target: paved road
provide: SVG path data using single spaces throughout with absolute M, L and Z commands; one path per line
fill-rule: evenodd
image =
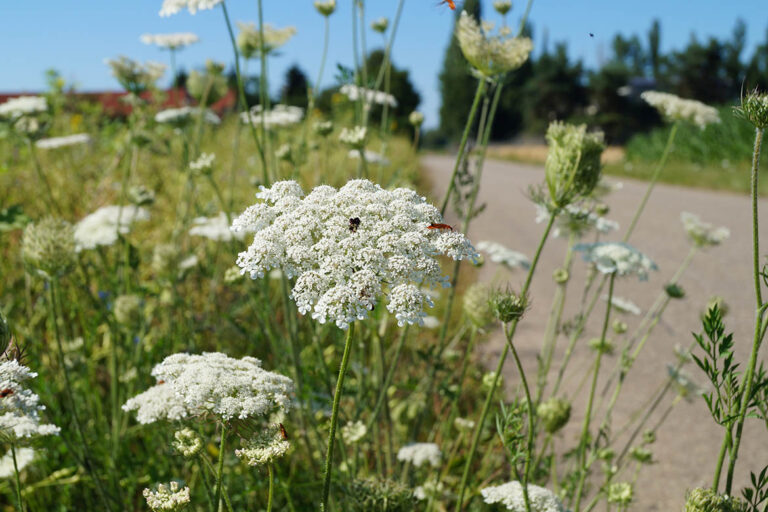
M 676 344 L 687 345 L 692 341 L 691 332 L 701 332 L 699 316 L 711 295 L 722 295 L 730 307 L 725 328 L 735 333 L 737 358 L 746 363 L 749 354 L 754 316 L 754 296 L 751 269 L 751 217 L 748 196 L 659 185 L 654 192 L 630 242 L 650 256 L 660 267 L 646 282 L 625 278 L 617 281 L 615 294 L 630 299 L 646 311 L 684 258 L 690 247 L 679 219 L 681 210 L 699 214 L 703 220 L 728 227 L 732 234 L 727 244 L 698 254 L 680 281 L 687 294 L 684 300 L 671 303 L 627 379 L 622 397 L 614 412 L 614 426 L 621 426 L 630 415 L 667 376 L 666 364 L 674 360 L 673 348 Z M 637 484 L 637 501 L 633 510 L 672 512 L 682 510 L 686 488 L 711 485 L 714 464 L 721 441 L 721 431 L 711 420 L 703 400 L 697 399 L 692 403 L 682 401 L 672 409 L 653 447 L 655 465 L 643 470 Z M 472 225 L 469 235 L 472 241 L 493 240 L 531 256 L 544 228 L 535 222 L 535 208 L 526 197 L 527 186 L 543 182 L 543 169 L 535 166 L 496 161 L 487 161 L 478 200 L 488 206 Z M 546 247 L 531 288 L 532 307 L 520 325 L 516 337 L 529 375 L 535 375 L 536 355 L 539 351 L 555 286 L 551 278 L 552 271 L 561 265 L 565 247 L 565 240 L 551 239 Z M 768 436 L 760 419 L 748 421 L 737 471 L 737 480 L 746 485 L 749 470 L 758 471 L 768 463 Z M 646 188 L 647 183 L 611 178 L 610 183 L 622 182 L 622 187 L 606 198 L 611 210 L 608 217 L 619 222 L 623 234 Z M 442 197 L 453 165 L 453 157 L 433 155 L 424 157 L 422 162 L 433 182 L 435 197 Z M 593 361 L 593 352 L 582 342 L 575 351 L 570 378 L 565 378 L 566 390 L 575 390 L 581 377 Z M 524 279 L 523 273 L 503 270 L 488 262 L 479 272 L 479 280 L 510 284 L 519 289 Z M 576 259 L 564 319 L 576 314 L 587 265 Z M 485 346 L 484 356 L 494 367 L 504 342 L 502 335 L 496 332 Z M 575 412 L 559 443 L 574 445 L 582 418 Z M 601 300 L 586 330 L 583 340 L 598 336 L 604 304 Z M 764 221 L 761 231 L 764 247 L 768 247 L 768 201 L 761 201 Z M 507 386 L 515 386 L 519 381 L 510 359 L 504 375 Z M 575 411 L 584 411 L 585 389 L 575 399 Z M 624 315 L 631 331 L 641 317 Z M 687 368 L 703 384 L 699 370 L 692 365 Z M 561 337 L 555 367 L 566 344 Z M 666 408 L 666 402 L 651 420 L 652 425 Z M 766 361 L 766 351 L 765 347 L 759 360 Z M 617 359 L 613 356 L 608 359 L 611 366 Z

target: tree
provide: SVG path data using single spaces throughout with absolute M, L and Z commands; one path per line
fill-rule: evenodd
M 284 84 L 281 89 L 281 102 L 285 104 L 297 106 L 306 109 L 308 104 L 307 90 L 308 86 L 308 80 L 306 75 L 295 63 L 287 71 L 285 75 Z
M 389 110 L 388 119 L 394 123 L 394 129 L 410 129 L 408 118 L 409 114 L 418 108 L 421 98 L 411 81 L 407 70 L 397 68 L 394 62 L 390 61 L 390 69 L 389 90 L 398 102 L 395 108 Z M 384 50 L 378 49 L 371 52 L 366 60 L 366 67 L 370 77 L 377 77 L 384 62 Z M 381 121 L 383 110 L 380 106 L 371 109 L 371 121 L 377 123 Z M 384 90 L 383 84 L 379 89 Z
M 654 19 L 648 34 L 648 56 L 652 77 L 658 82 L 661 72 L 661 55 L 660 51 L 661 31 L 660 22 L 658 19 Z
M 453 30 L 445 53 L 442 70 L 439 75 L 441 96 L 442 100 L 440 111 L 440 130 L 447 139 L 456 142 L 460 138 L 470 111 L 477 85 L 477 79 L 470 74 L 470 67 L 462 53 Z M 464 10 L 475 17 L 479 22 L 481 14 L 481 8 L 479 0 L 465 0 L 464 5 Z M 457 9 L 454 24 L 457 22 L 461 11 Z

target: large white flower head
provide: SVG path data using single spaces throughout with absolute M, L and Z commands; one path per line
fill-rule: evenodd
M 261 126 L 262 120 L 267 129 L 293 125 L 298 123 L 302 120 L 304 112 L 302 108 L 288 105 L 276 104 L 271 110 L 263 111 L 260 105 L 253 106 L 248 113 L 241 113 L 241 119 L 243 123 L 251 123 L 257 126 Z
M 271 54 L 284 45 L 298 32 L 294 26 L 289 26 L 282 28 L 276 28 L 267 23 L 263 24 L 263 33 L 256 27 L 254 23 L 236 23 L 240 31 L 237 37 L 237 44 L 242 56 L 246 59 L 257 57 L 260 55 L 262 43 L 265 55 Z
M 37 394 L 23 386 L 25 382 L 37 376 L 37 374 L 14 360 L 0 362 L 0 387 L 2 391 L 0 399 L 0 439 L 15 443 L 22 439 L 59 434 L 60 428 L 52 424 L 41 423 L 40 415 L 45 410 L 45 406 L 41 405 Z
M 578 244 L 574 246 L 574 250 L 583 252 L 584 260 L 595 264 L 597 270 L 605 274 L 615 273 L 621 276 L 636 274 L 640 280 L 646 280 L 650 270 L 658 270 L 656 264 L 645 255 L 628 244 L 619 242 L 601 242 L 589 244 Z
M 251 440 L 245 442 L 243 448 L 235 450 L 235 455 L 248 465 L 253 466 L 262 466 L 271 464 L 284 455 L 290 447 L 290 443 L 283 435 L 281 425 L 272 425 L 262 430 Z
M 730 235 L 729 229 L 725 227 L 716 227 L 709 223 L 702 221 L 699 216 L 688 212 L 681 212 L 681 221 L 686 232 L 692 243 L 698 247 L 714 246 L 719 245 L 727 239 Z
M 416 467 L 420 467 L 426 463 L 433 467 L 439 467 L 442 457 L 442 453 L 437 444 L 431 443 L 415 443 L 402 447 L 398 452 L 397 457 L 398 461 L 409 462 Z
M 686 121 L 694 124 L 703 129 L 709 124 L 721 122 L 719 116 L 717 109 L 695 100 L 684 99 L 672 94 L 655 91 L 646 91 L 641 94 L 641 98 L 650 105 L 658 110 L 663 117 L 670 121 Z
M 247 250 L 239 254 L 236 264 L 253 278 L 262 277 L 272 269 L 279 268 L 289 278 L 297 278 L 291 295 L 302 314 L 310 313 L 319 322 L 334 321 L 339 328 L 346 329 L 352 321 L 365 319 L 383 295 L 388 298 L 387 309 L 397 318 L 399 325 L 421 323 L 426 315 L 423 308 L 434 304 L 425 289 L 449 285 L 435 257 L 442 254 L 456 260 L 477 258 L 475 250 L 463 234 L 447 229 L 429 228 L 442 220 L 439 210 L 413 191 L 405 188 L 386 190 L 367 180 L 352 180 L 339 189 L 324 185 L 316 187 L 307 197 L 296 181 L 280 181 L 256 194 L 262 201 L 250 207 L 233 222 L 233 230 L 255 232 L 254 241 Z
M 19 473 L 30 463 L 34 460 L 35 454 L 35 450 L 28 447 L 16 448 L 16 463 Z M 13 455 L 9 448 L 8 450 L 0 459 L 0 478 L 12 478 L 15 474 L 15 470 L 14 466 Z
M 34 144 L 41 149 L 53 149 L 89 143 L 91 139 L 90 135 L 83 133 L 79 134 L 76 134 L 65 136 L 41 139 Z
M 530 266 L 530 261 L 524 254 L 513 250 L 497 242 L 491 241 L 482 241 L 477 244 L 477 249 L 487 254 L 492 262 L 504 265 L 511 270 L 517 268 L 527 270 Z
M 126 234 L 130 232 L 131 226 L 135 221 L 144 221 L 149 219 L 150 215 L 146 209 L 133 205 L 126 205 L 122 206 L 110 205 L 98 209 L 81 220 L 75 227 L 75 237 L 77 252 L 86 249 L 93 249 L 99 246 L 110 246 L 116 242 L 119 234 Z
M 567 238 L 572 234 L 577 238 L 581 238 L 586 234 L 593 230 L 601 234 L 606 234 L 619 229 L 619 224 L 600 215 L 593 209 L 583 204 L 567 204 L 559 213 L 552 230 L 552 236 L 556 238 Z M 540 203 L 536 203 L 537 212 L 536 217 L 536 223 L 547 222 L 552 214 L 549 208 L 545 205 Z
M 164 109 L 156 114 L 154 118 L 156 122 L 181 127 L 185 126 L 196 120 L 201 114 L 201 109 L 198 107 L 184 106 L 184 107 Z M 217 115 L 206 108 L 202 113 L 204 121 L 210 124 L 218 125 L 221 121 Z
M 363 126 L 356 126 L 352 128 L 343 128 L 339 135 L 339 140 L 343 143 L 357 150 L 363 149 L 367 136 L 367 128 Z
M 137 94 L 155 86 L 160 77 L 164 74 L 166 67 L 164 64 L 150 61 L 143 64 L 139 62 L 124 56 L 120 56 L 116 59 L 106 59 L 105 62 L 111 68 L 113 77 L 128 91 Z
M 486 504 L 501 504 L 508 510 L 516 512 L 526 512 L 523 492 L 523 488 L 520 482 L 516 481 L 512 481 L 501 485 L 488 487 L 481 489 L 481 494 Z M 557 496 L 551 491 L 545 488 L 530 484 L 528 484 L 527 489 L 531 507 L 531 512 L 563 512 L 565 509 Z
M 524 37 L 510 37 L 507 27 L 502 27 L 496 34 L 492 33 L 493 25 L 484 23 L 482 27 L 478 24 L 474 17 L 463 10 L 457 24 L 456 35 L 462 52 L 469 63 L 482 74 L 489 77 L 515 70 L 524 64 L 533 48 L 531 39 Z
M 161 48 L 173 50 L 182 48 L 198 42 L 199 38 L 196 34 L 188 32 L 182 33 L 154 34 L 144 34 L 140 36 L 140 41 L 145 44 L 150 45 L 155 45 Z
M 189 487 L 185 487 L 181 488 L 178 482 L 172 481 L 169 485 L 159 484 L 154 492 L 148 488 L 143 489 L 143 494 L 150 509 L 156 512 L 168 512 L 181 510 L 187 506 L 190 502 L 190 491 Z
M 240 239 L 244 238 L 245 233 L 241 232 L 233 232 L 230 228 L 229 220 L 224 212 L 220 212 L 216 217 L 200 217 L 196 218 L 192 221 L 193 227 L 189 230 L 189 234 L 193 236 L 200 236 L 215 241 L 223 241 L 228 242 L 235 238 Z
M 236 419 L 263 418 L 277 412 L 285 412 L 290 409 L 293 386 L 292 380 L 282 375 L 264 370 L 261 366 L 261 361 L 253 357 L 231 358 L 222 353 L 205 353 L 198 355 L 179 353 L 170 356 L 153 368 L 152 375 L 158 380 L 158 384 L 147 391 L 129 400 L 122 408 L 127 411 L 136 410 L 139 423 L 149 423 L 160 420 L 178 420 L 212 415 L 224 422 Z M 167 407 L 159 402 L 162 397 L 168 401 Z
M 199 10 L 208 10 L 213 8 L 225 0 L 164 0 L 159 14 L 161 17 L 165 17 L 176 14 L 186 8 L 193 16 Z
M 395 97 L 392 95 L 382 91 L 373 90 L 351 84 L 345 84 L 340 88 L 340 92 L 346 96 L 352 101 L 357 101 L 361 98 L 364 98 L 365 102 L 369 104 L 387 105 L 393 108 L 397 107 L 398 103 Z
M 46 112 L 48 108 L 47 102 L 44 97 L 36 96 L 19 96 L 21 97 L 12 98 L 1 104 L 0 105 L 0 117 L 14 119 L 29 115 L 33 115 Z

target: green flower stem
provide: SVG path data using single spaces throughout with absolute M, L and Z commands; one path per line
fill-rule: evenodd
M 344 350 L 338 376 L 333 400 L 331 422 L 325 462 L 325 469 L 321 503 L 321 512 L 326 512 L 328 509 L 328 504 L 332 472 L 332 463 L 336 429 L 338 420 L 339 410 L 339 404 L 343 388 L 344 380 L 348 365 L 352 342 L 352 338 L 354 330 L 354 322 L 348 326 Z
M 221 424 L 221 437 L 219 449 L 216 473 L 216 485 L 215 489 L 214 502 L 217 511 L 221 511 L 222 507 L 222 496 L 223 474 L 224 455 L 226 447 L 227 426 L 223 421 Z
M 726 454 L 732 445 L 732 428 L 726 428 L 724 440 L 723 440 L 716 464 L 713 479 L 712 491 L 717 492 L 718 490 L 723 464 L 724 464 Z
M 272 512 L 273 499 L 274 477 L 274 472 L 272 464 L 268 464 L 268 474 L 269 478 L 268 491 L 268 495 L 267 512 Z
M 754 375 L 758 354 L 762 339 L 763 300 L 762 300 L 759 246 L 758 218 L 758 182 L 759 164 L 763 135 L 763 129 L 756 129 L 751 172 L 752 223 L 753 247 L 753 268 L 756 302 L 756 322 L 752 348 L 747 369 L 740 387 L 740 393 L 741 401 L 735 426 L 735 434 L 733 438 L 733 446 L 730 451 L 728 468 L 726 476 L 725 493 L 731 495 L 734 472 L 743 433 L 744 424 L 754 385 Z
M 243 80 L 240 68 L 240 57 L 236 41 L 228 13 L 226 6 L 226 2 L 222 2 L 221 5 L 232 46 L 235 58 L 235 67 L 237 78 L 237 83 L 240 103 L 242 104 L 243 112 L 250 116 L 249 109 L 245 95 Z M 250 117 L 248 117 L 248 123 L 252 137 L 256 145 L 260 158 L 262 166 L 262 178 L 264 186 L 269 186 L 270 182 L 268 172 L 266 157 L 263 145 L 259 140 Z
M 50 216 L 55 212 L 56 214 L 61 215 L 62 213 L 61 209 L 54 197 L 50 183 L 47 178 L 47 176 L 41 166 L 34 144 L 31 139 L 26 138 L 27 144 L 32 158 L 33 166 L 38 177 L 43 184 L 50 202 L 46 202 L 46 207 Z
M 313 92 L 310 97 L 309 102 L 310 108 L 308 112 L 308 117 L 311 112 L 311 108 L 314 104 L 314 100 L 318 95 L 320 91 L 320 86 L 322 79 L 328 51 L 330 26 L 329 16 L 324 16 L 324 30 L 323 49 L 317 78 Z
M 673 143 L 678 127 L 678 123 L 674 123 L 671 129 L 662 155 L 656 167 L 643 197 L 622 241 L 627 242 L 632 234 L 650 196 L 671 151 Z
M 486 87 L 486 83 L 484 79 L 479 79 L 475 95 L 459 146 L 458 151 L 446 193 L 441 206 L 441 215 L 445 215 L 451 194 L 455 186 L 455 181 L 458 170 L 463 160 L 466 146 L 470 132 L 474 123 L 480 101 L 485 92 Z
M 376 403 L 366 426 L 367 431 L 371 431 L 371 428 L 375 422 L 382 407 L 386 399 L 388 389 L 392 381 L 396 368 L 397 370 L 399 359 L 405 342 L 406 340 L 409 326 L 408 324 L 402 329 L 400 338 L 396 347 L 394 356 L 381 387 Z
M 360 166 L 358 166 L 358 179 L 364 178 L 368 178 L 369 174 L 366 157 L 365 154 L 365 150 L 362 148 L 358 150 L 360 161 Z
M 510 325 L 507 334 L 508 344 L 505 344 L 497 365 L 494 379 L 487 394 L 480 417 L 475 427 L 469 452 L 467 455 L 458 494 L 455 512 L 461 512 L 464 496 L 468 482 L 473 459 L 476 452 L 485 421 L 490 410 L 492 400 L 498 385 L 503 368 L 519 319 L 515 319 Z M 545 244 L 548 239 L 556 217 L 554 213 L 550 217 L 533 258 L 523 287 L 520 292 L 520 296 L 526 296 Z
M 593 376 L 588 401 L 579 444 L 578 464 L 579 478 L 575 500 L 574 511 L 579 512 L 581 501 L 587 474 L 587 466 L 586 461 L 588 438 L 594 399 L 603 351 L 601 347 L 598 347 Z M 600 340 L 601 346 L 605 343 L 610 318 L 611 306 L 611 300 L 613 296 L 616 273 L 611 273 L 609 280 L 609 285 L 608 298 L 604 320 Z
M 209 503 L 209 507 L 212 512 L 216 512 L 216 507 L 214 503 L 213 491 L 210 485 L 206 471 L 206 465 L 211 471 L 215 476 L 215 472 L 210 466 L 210 461 L 204 455 L 200 454 L 199 457 L 201 463 L 199 466 L 199 471 L 201 475 L 206 492 L 206 496 Z
M 19 512 L 24 512 L 24 507 L 21 492 L 21 486 L 20 477 L 16 454 L 15 443 L 11 443 L 11 451 L 14 470 L 16 496 L 18 504 L 18 508 Z

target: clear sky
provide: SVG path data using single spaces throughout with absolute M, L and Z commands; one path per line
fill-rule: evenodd
M 162 0 L 35 0 L 5 1 L 0 8 L 4 26 L 0 34 L 0 92 L 39 91 L 44 87 L 44 70 L 53 67 L 81 90 L 118 89 L 103 59 L 123 54 L 140 60 L 168 61 L 168 54 L 139 42 L 141 33 L 195 32 L 202 40 L 179 54 L 178 65 L 187 69 L 200 66 L 208 58 L 231 63 L 232 54 L 221 10 L 203 11 L 193 16 L 185 12 L 166 18 L 157 16 Z M 653 18 L 661 19 L 663 51 L 683 47 L 694 33 L 701 39 L 711 36 L 729 36 L 738 17 L 747 22 L 748 55 L 765 37 L 768 21 L 768 1 L 759 0 L 535 0 L 530 19 L 534 27 L 534 44 L 541 46 L 545 33 L 549 42 L 566 41 L 572 58 L 581 59 L 592 68 L 610 51 L 610 42 L 615 32 L 645 36 Z M 440 101 L 438 75 L 453 23 L 451 12 L 436 0 L 407 0 L 392 54 L 396 66 L 407 68 L 421 96 L 427 127 L 437 124 Z M 322 49 L 323 21 L 312 5 L 312 0 L 263 0 L 265 21 L 279 27 L 294 24 L 299 32 L 269 64 L 272 89 L 279 87 L 286 69 L 296 62 L 315 81 Z M 332 84 L 336 62 L 351 66 L 351 0 L 338 0 L 337 12 L 331 17 L 331 35 L 328 63 L 322 85 Z M 381 16 L 393 18 L 397 0 L 366 0 L 367 42 L 369 49 L 383 46 L 381 36 L 369 30 L 370 21 Z M 257 21 L 256 0 L 226 0 L 233 21 Z M 483 18 L 498 20 L 489 0 L 483 0 Z M 513 0 L 512 22 L 522 14 L 525 0 Z

